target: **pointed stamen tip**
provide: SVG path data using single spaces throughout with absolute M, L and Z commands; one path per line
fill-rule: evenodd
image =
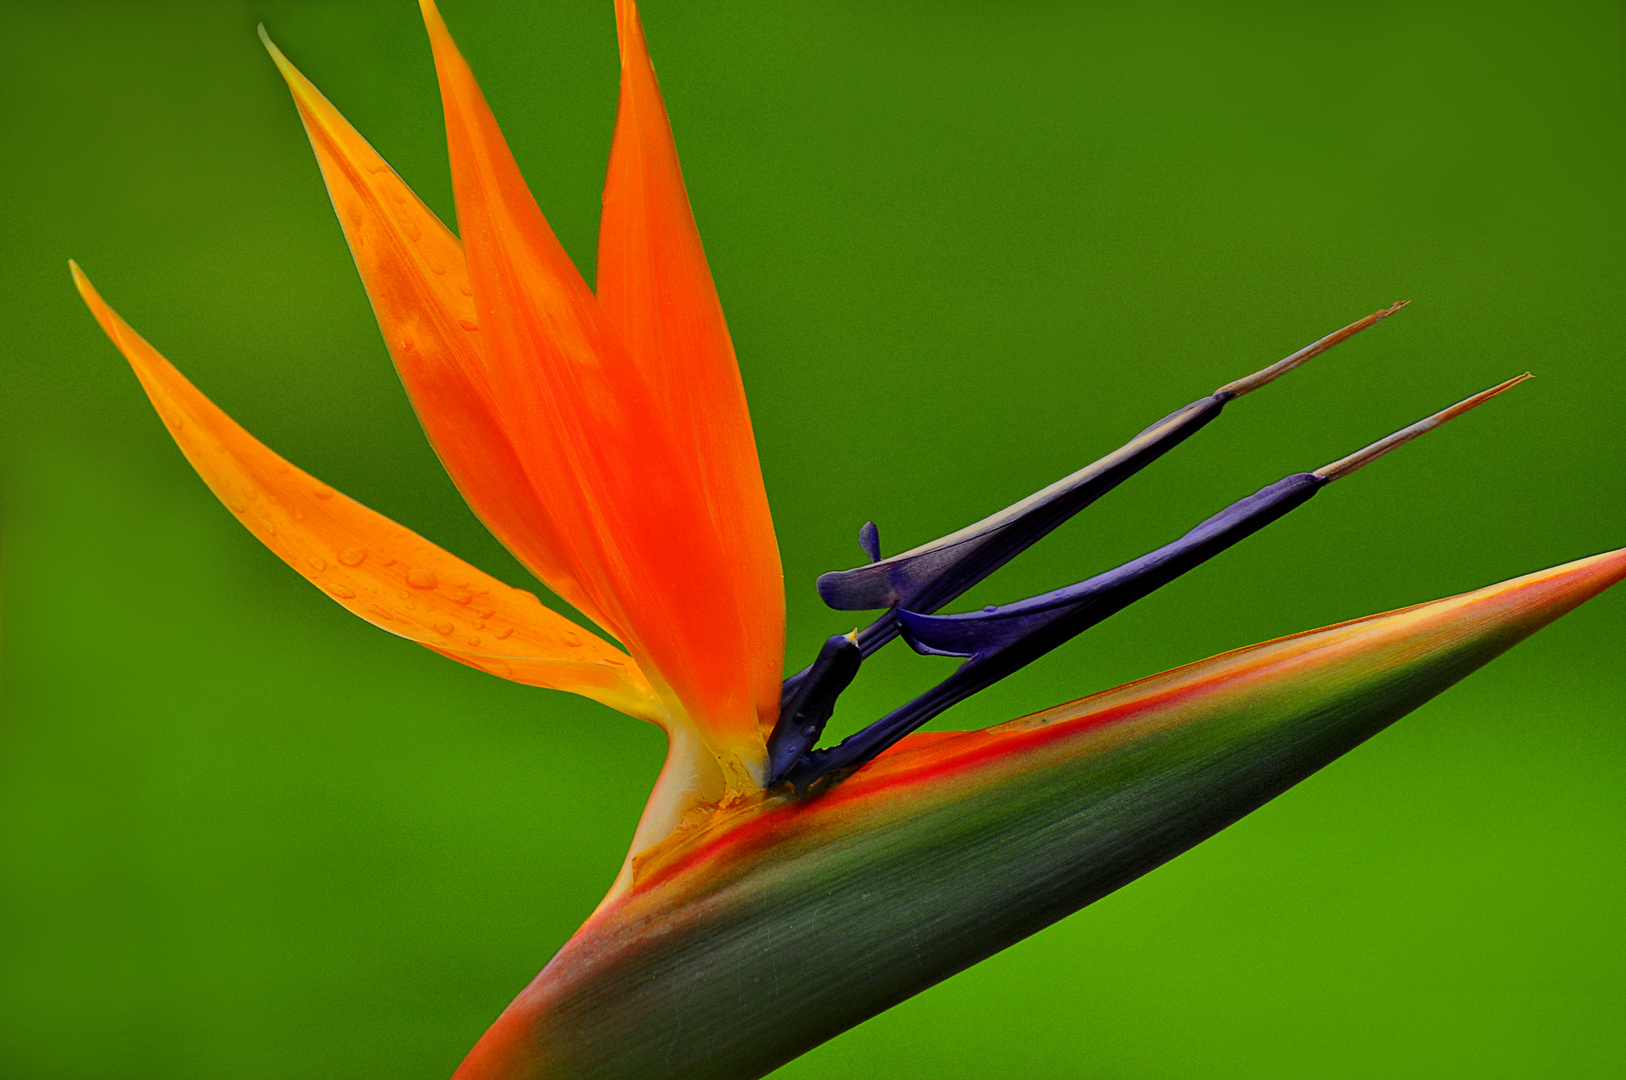
M 1529 371 L 1478 393 L 1363 448 L 1316 471 L 1313 475 L 1326 482 L 1336 480 L 1353 472 L 1404 444 L 1500 395 L 1515 386 L 1533 377 Z
M 1381 309 L 1318 340 L 1310 345 L 1267 367 L 1219 388 L 1216 393 L 1238 397 L 1264 386 L 1323 352 L 1407 306 L 1412 301 L 1402 300 Z
M 848 634 L 844 635 L 847 640 L 856 644 L 858 639 L 859 630 L 856 626 Z

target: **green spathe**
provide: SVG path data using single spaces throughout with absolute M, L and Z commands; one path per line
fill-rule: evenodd
M 724 813 L 697 835 L 678 835 L 641 861 L 633 887 L 598 911 L 496 1023 L 458 1072 L 457 1077 L 748 1078 L 760 1076 L 811 1047 L 1094 901 L 1213 834 L 1341 755 L 1544 625 L 1626 576 L 1625 548 L 1471 593 L 1239 650 L 984 731 L 921 740 L 870 765 L 822 796 L 799 801 L 778 795 Z

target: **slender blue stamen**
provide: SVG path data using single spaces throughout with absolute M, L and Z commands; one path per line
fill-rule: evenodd
M 807 753 L 783 775 L 800 793 L 823 777 L 861 765 L 958 702 L 1027 665 L 1087 629 L 1223 551 L 1309 500 L 1318 490 L 1423 433 L 1518 384 L 1527 374 L 1486 390 L 1313 473 L 1296 473 L 1264 488 L 1211 517 L 1175 541 L 1133 561 L 1072 586 L 1021 601 L 961 615 L 938 616 L 908 611 L 899 612 L 904 637 L 919 652 L 968 658 L 951 676 L 924 694 L 832 748 Z
M 769 786 L 778 784 L 790 769 L 819 739 L 839 697 L 855 677 L 863 657 L 856 633 L 830 637 L 787 702 L 782 705 L 780 716 L 768 740 Z
M 1099 498 L 1212 421 L 1229 401 L 1263 386 L 1406 305 L 1403 300 L 1340 329 L 1277 362 L 1163 417 L 1116 451 L 1027 498 L 971 526 L 888 559 L 880 559 L 878 532 L 871 521 L 860 532 L 860 543 L 872 560 L 867 566 L 822 575 L 817 582 L 822 599 L 835 610 L 890 609 L 859 633 L 858 645 L 866 658 L 898 635 L 897 608 L 930 614 L 945 606 Z M 789 676 L 782 689 L 782 713 L 808 670 Z

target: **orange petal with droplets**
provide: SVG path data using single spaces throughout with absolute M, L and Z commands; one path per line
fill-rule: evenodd
M 738 577 L 746 611 L 752 686 L 763 722 L 770 725 L 777 716 L 783 670 L 784 608 L 783 574 L 746 400 L 733 346 L 686 193 L 670 125 L 634 0 L 617 0 L 615 6 L 621 57 L 620 99 L 604 194 L 598 248 L 596 293 L 602 308 L 667 413 L 682 450 L 693 461 Z
M 575 692 L 632 715 L 664 725 L 668 721 L 655 694 L 631 657 L 542 605 L 532 594 L 509 587 L 294 467 L 252 437 L 195 388 L 103 301 L 77 266 L 70 263 L 78 289 L 100 324 L 131 364 L 171 435 L 207 485 L 268 548 L 349 610 L 373 624 L 464 663 L 517 682 Z
M 730 509 L 714 505 L 645 376 L 631 359 L 536 205 L 473 77 L 430 0 L 421 0 L 442 92 L 458 219 L 484 339 L 485 355 L 500 418 L 553 522 L 555 536 L 569 549 L 572 571 L 676 712 L 685 715 L 711 748 L 730 786 L 754 788 L 760 781 L 766 751 L 758 720 L 746 602 L 717 517 Z
M 614 633 L 619 629 L 595 607 L 554 542 L 551 525 L 510 442 L 498 422 L 482 351 L 477 315 L 460 242 L 318 90 L 278 50 L 261 27 L 261 37 L 288 84 L 322 170 L 323 176 L 392 358 L 431 444 L 467 502 L 488 528 L 517 558 L 559 595 Z

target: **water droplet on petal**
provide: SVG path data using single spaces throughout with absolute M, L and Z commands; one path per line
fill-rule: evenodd
M 341 599 L 351 599 L 356 597 L 356 591 L 346 586 L 337 584 L 332 584 L 325 587 L 334 596 Z
M 333 488 L 329 486 L 323 485 L 315 489 L 314 493 L 316 498 L 324 500 L 330 499 L 334 496 L 335 492 Z
M 371 604 L 368 607 L 369 614 L 376 618 L 388 621 L 395 621 L 396 617 L 394 613 L 381 605 Z
M 381 557 L 381 564 L 386 567 L 395 565 L 397 560 L 392 557 Z
M 466 605 L 472 602 L 473 598 L 473 594 L 464 589 L 460 589 L 452 594 L 452 599 L 457 603 L 461 605 Z
M 505 661 L 495 658 L 483 658 L 478 665 L 484 670 L 499 677 L 508 678 L 512 676 L 512 669 Z
M 480 328 L 477 321 L 469 319 L 461 319 L 458 324 L 467 331 L 478 331 Z
M 459 290 L 464 296 L 471 297 L 474 295 L 468 282 L 465 281 L 459 284 Z
M 413 588 L 426 590 L 433 589 L 437 586 L 438 580 L 435 574 L 430 570 L 422 568 L 412 568 L 407 573 L 407 582 Z
M 248 507 L 247 501 L 240 496 L 233 495 L 228 498 L 227 502 L 228 508 L 238 515 L 246 514 Z
M 481 639 L 477 634 L 468 638 L 468 644 L 472 647 L 478 647 L 481 643 Z
M 279 474 L 287 474 L 291 471 L 291 467 L 286 461 L 278 461 L 275 467 L 275 471 Z
M 440 266 L 431 264 L 431 270 L 438 276 L 444 276 L 447 272 L 447 268 Z
M 573 631 L 565 631 L 563 635 L 564 644 L 568 647 L 575 648 L 579 648 L 582 643 L 580 636 Z
M 406 221 L 402 223 L 402 230 L 410 240 L 415 242 L 420 239 L 422 232 L 421 228 L 414 222 L 410 221 Z
M 432 624 L 432 628 L 438 633 L 444 636 L 450 636 L 453 632 L 455 628 L 451 621 L 441 620 Z
M 338 556 L 340 562 L 345 565 L 353 567 L 361 564 L 367 558 L 367 549 L 363 547 L 351 547 L 340 552 Z
M 474 628 L 478 630 L 485 628 L 486 624 L 484 620 L 477 620 L 474 625 Z
M 494 609 L 483 609 L 478 612 L 479 617 L 483 620 L 488 620 L 492 618 L 495 613 Z
M 507 639 L 513 632 L 513 627 L 505 627 L 502 629 L 497 631 L 495 636 L 501 640 Z
M 325 570 L 328 564 L 324 558 L 318 557 L 310 557 L 307 561 L 312 568 L 318 571 Z

